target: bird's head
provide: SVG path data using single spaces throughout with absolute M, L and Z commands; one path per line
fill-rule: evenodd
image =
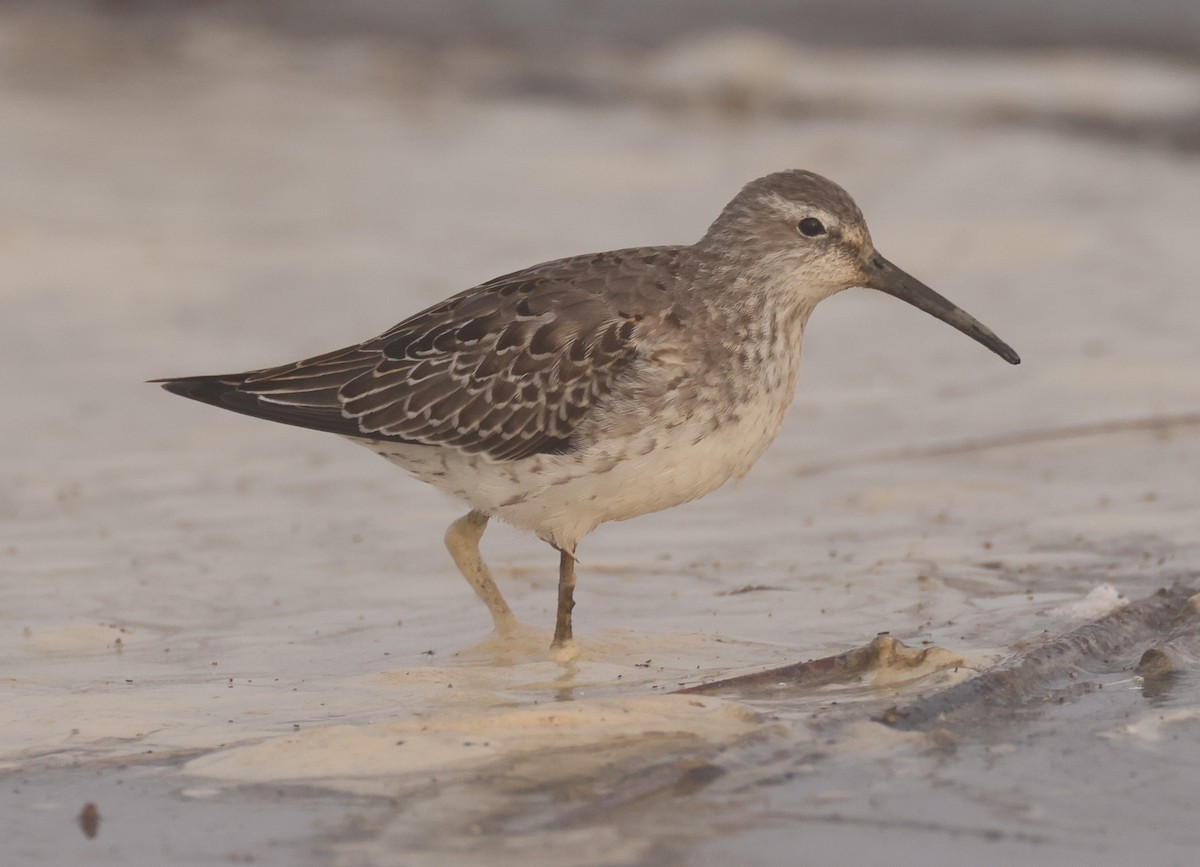
M 1020 363 L 1019 356 L 982 323 L 880 255 L 874 246 L 862 213 L 847 192 L 831 181 L 808 171 L 793 170 L 773 173 L 750 183 L 728 204 L 700 242 L 711 254 L 733 261 L 757 283 L 769 283 L 795 296 L 807 310 L 823 299 L 853 286 L 872 288 L 897 297 L 962 331 L 1012 364 Z

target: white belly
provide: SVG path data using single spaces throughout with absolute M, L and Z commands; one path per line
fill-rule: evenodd
M 777 435 L 792 393 L 789 388 L 740 406 L 737 413 L 677 419 L 672 423 L 659 418 L 642 419 L 610 437 L 599 437 L 585 449 L 563 455 L 539 455 L 514 461 L 500 462 L 443 448 L 358 439 L 354 440 L 400 465 L 420 479 L 469 503 L 472 507 L 533 533 L 562 549 L 573 551 L 577 542 L 602 522 L 624 520 L 684 503 L 710 493 L 731 478 L 743 476 Z

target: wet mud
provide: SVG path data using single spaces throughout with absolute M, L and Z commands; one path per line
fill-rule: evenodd
M 1 258 L 5 264 L 0 366 L 6 374 L 0 495 L 0 830 L 8 862 L 24 865 L 687 865 L 1192 864 L 1200 847 L 1200 680 L 1195 595 L 1200 584 L 1200 468 L 1193 265 L 1200 172 L 1191 149 L 1154 140 L 1197 115 L 1196 69 L 1147 57 L 887 55 L 803 49 L 747 34 L 718 34 L 615 65 L 601 52 L 575 63 L 577 98 L 532 85 L 527 61 L 467 47 L 434 58 L 380 43 L 288 38 L 199 13 L 159 40 L 24 6 L 0 13 Z M 681 508 L 598 530 L 580 549 L 575 659 L 550 657 L 555 553 L 503 527 L 490 527 L 483 551 L 523 627 L 502 642 L 440 543 L 461 509 L 348 443 L 190 406 L 143 382 L 153 377 L 262 366 L 355 342 L 468 285 L 554 255 L 693 239 L 745 180 L 790 165 L 833 176 L 862 203 L 879 249 L 1004 333 L 1025 360 L 1014 370 L 933 321 L 853 290 L 822 304 L 806 335 L 800 390 L 781 436 L 743 483 Z

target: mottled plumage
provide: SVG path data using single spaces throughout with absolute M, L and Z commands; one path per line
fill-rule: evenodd
M 777 434 L 794 391 L 803 329 L 816 302 L 852 285 L 869 286 L 901 297 L 969 334 L 1015 364 L 1018 357 L 987 328 L 876 254 L 859 209 L 841 188 L 809 172 L 792 171 L 766 176 L 744 187 L 696 245 L 637 248 L 555 260 L 491 280 L 443 301 L 363 343 L 291 364 L 238 374 L 163 380 L 165 389 L 244 414 L 348 436 L 471 505 L 472 511 L 447 532 L 449 550 L 504 631 L 515 622 L 478 554 L 478 540 L 490 515 L 533 531 L 562 551 L 556 646 L 569 642 L 575 544 L 601 522 L 628 518 L 694 499 L 745 473 Z
M 440 445 L 502 461 L 569 450 L 572 432 L 597 403 L 605 398 L 636 355 L 635 333 L 642 321 L 669 311 L 681 275 L 680 248 L 663 247 L 626 250 L 547 262 L 476 286 L 413 316 L 375 338 L 347 348 L 282 366 L 238 374 L 169 381 L 167 389 L 250 415 L 349 436 L 426 445 Z

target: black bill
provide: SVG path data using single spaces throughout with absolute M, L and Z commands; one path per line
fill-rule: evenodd
M 983 324 L 948 300 L 876 253 L 863 268 L 866 279 L 862 285 L 881 291 L 905 301 L 961 331 L 1012 364 L 1021 363 L 1018 354 Z

